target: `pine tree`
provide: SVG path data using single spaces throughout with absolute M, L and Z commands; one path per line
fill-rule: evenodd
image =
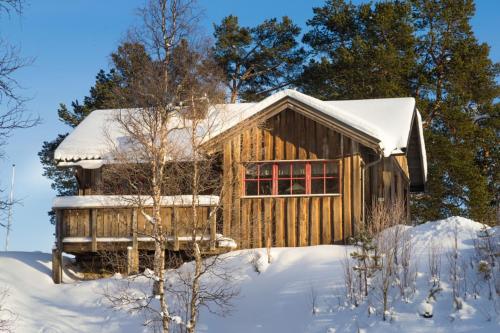
M 311 29 L 302 39 L 315 53 L 313 60 L 306 66 L 300 83 L 302 91 L 323 99 L 337 99 L 415 96 L 424 120 L 426 146 L 428 151 L 429 173 L 425 196 L 413 197 L 415 217 L 419 222 L 454 215 L 463 215 L 485 222 L 493 222 L 498 201 L 499 186 L 498 181 L 498 104 L 494 102 L 498 94 L 498 65 L 489 60 L 489 47 L 485 44 L 480 44 L 475 37 L 470 24 L 475 8 L 472 0 L 459 1 L 449 0 L 445 1 L 425 0 L 391 1 L 369 4 L 354 5 L 341 0 L 328 0 L 323 7 L 314 8 L 314 17 L 307 22 Z
M 226 84 L 230 91 L 230 100 L 232 104 L 238 100 L 251 101 L 260 100 L 276 90 L 286 87 L 293 83 L 300 72 L 305 54 L 303 48 L 299 47 L 298 37 L 301 29 L 285 16 L 279 21 L 275 18 L 267 20 L 255 27 L 246 27 L 240 26 L 237 17 L 232 15 L 224 18 L 219 25 L 214 25 L 214 35 L 215 39 L 214 54 L 216 61 L 226 74 Z
M 368 4 L 354 5 L 341 0 L 328 0 L 323 7 L 314 8 L 314 17 L 306 22 L 312 29 L 304 35 L 303 41 L 313 49 L 314 58 L 306 65 L 300 81 L 301 88 L 306 93 L 322 99 L 348 99 L 405 96 L 409 95 L 416 80 L 415 65 L 416 67 L 415 40 L 411 23 L 411 8 L 408 4 L 400 2 L 381 2 L 374 5 Z

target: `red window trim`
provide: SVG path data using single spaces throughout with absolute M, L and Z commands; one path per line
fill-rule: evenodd
M 243 197 L 259 197 L 282 196 L 296 196 L 335 195 L 340 195 L 342 187 L 340 173 L 340 160 L 336 159 L 337 160 L 294 160 L 272 161 L 258 161 L 247 163 L 242 171 L 243 187 L 242 185 Z M 293 180 L 305 180 L 305 194 L 293 194 Z M 278 185 L 280 180 L 290 180 L 290 194 L 278 194 Z M 323 179 L 323 193 L 311 193 L 312 187 L 310 182 L 315 179 Z M 272 164 L 272 177 L 260 178 L 260 167 L 264 164 Z M 305 173 L 304 177 L 294 177 L 293 172 L 293 168 L 294 164 L 305 164 Z M 267 181 L 271 181 L 271 195 L 267 194 L 260 194 L 260 184 L 261 180 Z M 327 192 L 327 179 L 338 179 L 338 185 L 337 192 Z M 317 163 L 323 163 L 323 171 L 322 176 L 312 176 L 312 169 L 311 165 Z M 289 177 L 279 177 L 279 164 L 289 164 L 290 166 Z M 246 177 L 246 170 L 249 165 L 257 165 L 257 177 L 248 179 Z M 257 194 L 247 195 L 246 192 L 247 182 L 253 182 L 257 182 Z M 337 166 L 337 172 L 336 176 L 327 176 L 327 163 L 335 163 Z

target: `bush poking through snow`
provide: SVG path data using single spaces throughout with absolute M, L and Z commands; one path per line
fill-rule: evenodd
M 433 316 L 433 306 L 431 303 L 427 302 L 424 302 L 420 304 L 419 309 L 419 313 L 422 317 L 427 318 L 432 318 Z
M 0 289 L 0 332 L 3 332 L 8 333 L 13 332 L 13 325 L 16 318 L 15 314 L 5 306 L 6 300 L 8 296 L 8 290 L 6 289 Z
M 268 258 L 267 256 L 263 256 L 259 251 L 254 251 L 251 256 L 250 260 L 250 264 L 251 264 L 255 272 L 259 274 L 263 273 L 267 268 L 269 264 L 268 262 Z

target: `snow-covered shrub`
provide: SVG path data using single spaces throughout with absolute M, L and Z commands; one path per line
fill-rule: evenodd
M 476 267 L 477 271 L 483 282 L 488 285 L 489 293 L 489 299 L 493 299 L 493 288 L 494 288 L 497 296 L 500 296 L 500 264 L 499 260 L 500 256 L 500 236 L 494 231 L 496 230 L 485 225 L 477 232 L 477 236 L 474 242 L 474 246 L 476 251 L 477 262 Z
M 13 330 L 13 325 L 16 318 L 15 314 L 10 310 L 8 308 L 5 304 L 8 296 L 8 290 L 6 289 L 0 289 L 0 332 L 12 332 Z
M 420 315 L 424 317 L 425 318 L 429 318 L 433 317 L 433 305 L 427 301 L 421 303 L 418 310 Z
M 267 268 L 269 264 L 268 262 L 268 258 L 266 255 L 265 257 L 258 251 L 254 251 L 251 255 L 250 262 L 255 272 L 259 273 L 260 274 L 264 272 Z

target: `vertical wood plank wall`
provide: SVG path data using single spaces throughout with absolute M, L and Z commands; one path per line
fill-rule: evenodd
M 355 226 L 360 223 L 362 207 L 361 198 L 361 158 L 359 152 L 359 144 L 345 136 L 314 121 L 292 110 L 286 110 L 271 118 L 262 126 L 246 129 L 239 134 L 225 141 L 222 148 L 223 154 L 223 234 L 235 238 L 240 248 L 261 247 L 266 246 L 266 241 L 270 236 L 273 246 L 286 246 L 291 247 L 323 244 L 344 243 L 355 230 Z M 243 191 L 242 187 L 243 167 L 245 162 L 269 160 L 340 159 L 340 195 L 308 197 L 241 198 Z

